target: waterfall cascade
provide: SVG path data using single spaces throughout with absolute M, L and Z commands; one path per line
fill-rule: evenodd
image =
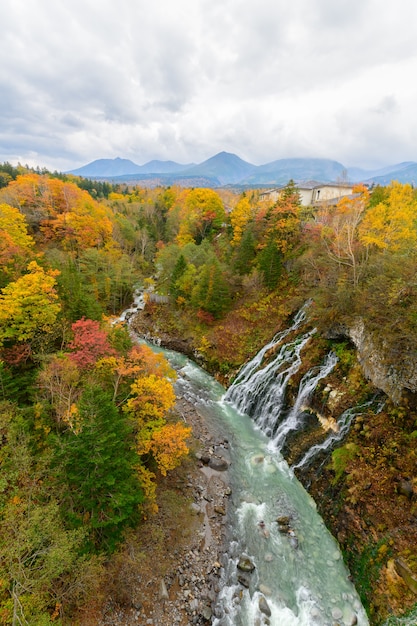
M 321 453 L 331 450 L 335 447 L 335 444 L 342 441 L 347 434 L 354 419 L 360 415 L 375 402 L 375 396 L 368 401 L 355 407 L 350 407 L 339 416 L 336 423 L 337 427 L 337 431 L 331 431 L 325 439 L 320 443 L 312 446 L 297 463 L 292 466 L 293 469 L 302 469 L 307 467 L 311 462 L 315 458 Z M 382 411 L 383 403 L 381 403 L 376 407 L 376 412 Z
M 284 391 L 292 372 L 296 372 L 300 366 L 301 349 L 311 337 L 313 330 L 283 344 L 292 330 L 298 330 L 305 318 L 305 307 L 296 317 L 292 326 L 276 337 L 242 371 L 235 385 L 225 396 L 225 390 L 203 370 L 178 353 L 163 350 L 178 373 L 177 388 L 179 393 L 195 405 L 201 415 L 227 437 L 231 462 L 228 474 L 231 490 L 228 514 L 230 541 L 228 549 L 220 560 L 222 565 L 222 584 L 213 612 L 213 626 L 332 626 L 337 623 L 341 626 L 368 626 L 367 617 L 349 577 L 336 541 L 331 537 L 317 512 L 315 504 L 302 487 L 276 448 L 270 449 L 271 441 L 251 419 L 235 410 L 233 396 L 245 403 L 249 382 L 254 376 L 261 391 L 269 397 L 274 391 L 267 376 L 280 380 Z M 298 401 L 286 427 L 293 426 L 292 420 L 319 380 L 334 367 L 335 356 L 329 355 L 323 364 L 302 378 Z M 280 355 L 262 379 L 260 363 L 267 360 L 271 349 Z M 272 435 L 282 437 L 276 417 L 272 417 L 267 423 Z M 273 414 L 275 405 L 283 406 L 283 392 L 275 395 L 278 400 L 266 404 Z M 252 397 L 250 401 L 258 410 L 262 405 L 261 398 Z M 242 571 L 241 562 L 250 566 L 248 571 Z
M 291 409 L 286 407 L 286 388 L 292 376 L 297 373 L 302 364 L 301 353 L 316 329 L 305 332 L 284 344 L 284 340 L 291 333 L 298 330 L 306 319 L 307 304 L 297 313 L 291 326 L 275 336 L 271 342 L 265 346 L 242 368 L 233 384 L 229 388 L 224 397 L 224 401 L 233 405 L 240 413 L 249 415 L 260 429 L 271 439 L 270 450 L 281 451 L 289 433 L 297 429 L 300 423 L 303 409 L 320 381 L 332 371 L 338 360 L 335 354 L 330 352 L 322 365 L 311 368 L 302 378 L 299 384 L 297 396 Z

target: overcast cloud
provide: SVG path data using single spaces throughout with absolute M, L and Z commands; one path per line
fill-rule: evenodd
M 152 159 L 173 160 L 183 163 L 200 162 L 224 149 L 253 163 L 260 164 L 286 157 L 320 157 L 337 159 L 347 166 L 376 166 L 417 159 L 417 0 L 248 0 L 1 0 L 0 75 L 0 160 L 62 170 L 73 169 L 97 158 L 123 157 L 142 164 Z

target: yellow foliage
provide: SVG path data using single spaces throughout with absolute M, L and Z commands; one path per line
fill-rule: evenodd
M 252 217 L 253 211 L 248 198 L 245 196 L 240 199 L 236 206 L 232 211 L 230 215 L 230 219 L 233 231 L 233 237 L 231 241 L 231 245 L 234 246 L 238 245 L 240 242 L 246 226 Z
M 27 250 L 33 247 L 34 241 L 32 237 L 27 234 L 27 224 L 25 218 L 18 209 L 7 204 L 0 204 L 0 231 L 7 233 L 10 237 L 15 245 L 22 249 Z
M 0 344 L 6 340 L 11 340 L 22 342 L 30 340 L 38 333 L 46 333 L 50 331 L 61 308 L 55 288 L 55 278 L 60 272 L 51 270 L 46 271 L 34 261 L 27 266 L 28 273 L 3 288 L 0 295 Z
M 133 397 L 128 400 L 126 404 L 126 410 L 132 413 L 135 418 L 140 422 L 146 423 L 148 419 L 163 419 L 167 412 L 174 406 L 175 400 L 175 393 L 171 382 L 154 374 L 137 378 L 131 386 L 131 392 Z
M 381 202 L 367 211 L 359 227 L 360 240 L 367 245 L 373 245 L 380 249 L 388 249 L 394 252 L 413 246 L 417 243 L 417 231 L 416 226 L 417 204 L 411 185 L 393 182 L 390 187 L 387 201 Z
M 156 514 L 158 511 L 158 507 L 156 503 L 156 489 L 155 474 L 150 471 L 140 464 L 137 468 L 140 483 L 143 490 L 146 501 L 146 511 L 152 514 Z
M 112 201 L 124 201 L 126 200 L 126 196 L 124 194 L 113 192 L 111 192 L 108 197 L 109 200 Z

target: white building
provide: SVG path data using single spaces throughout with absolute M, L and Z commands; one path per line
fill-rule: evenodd
M 354 185 L 350 183 L 320 183 L 316 181 L 309 181 L 305 183 L 299 183 L 296 187 L 299 193 L 302 206 L 316 205 L 325 202 L 337 200 L 343 197 L 352 195 Z M 284 187 L 280 187 L 260 193 L 259 198 L 261 200 L 277 201 L 281 194 Z

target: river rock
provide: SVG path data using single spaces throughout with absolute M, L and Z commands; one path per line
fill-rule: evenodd
M 255 567 L 254 563 L 247 557 L 241 556 L 237 564 L 237 568 L 242 571 L 245 572 L 249 572 L 249 573 L 254 571 Z
M 399 484 L 397 489 L 399 494 L 404 496 L 408 499 L 411 500 L 413 496 L 414 491 L 412 482 L 408 480 L 400 480 Z
M 272 595 L 272 589 L 267 586 L 263 584 L 260 584 L 259 586 L 259 590 L 264 596 L 268 596 Z
M 227 470 L 229 466 L 227 460 L 222 457 L 211 456 L 208 462 L 208 466 L 212 469 L 216 470 L 217 471 L 225 471 Z
M 159 597 L 162 600 L 167 600 L 169 599 L 169 595 L 167 590 L 166 585 L 164 580 L 161 580 L 160 584 Z
M 203 618 L 204 619 L 209 622 L 212 618 L 212 611 L 210 606 L 206 605 L 202 608 L 201 615 Z
M 259 598 L 259 602 L 258 603 L 259 609 L 262 613 L 268 617 L 272 616 L 271 615 L 271 610 L 264 596 L 262 594 Z
M 332 609 L 332 618 L 336 620 L 339 620 L 343 618 L 343 613 L 340 608 L 336 607 Z
M 248 573 L 246 572 L 239 572 L 237 576 L 237 579 L 240 584 L 246 588 L 249 588 L 250 586 L 250 578 Z
M 260 454 L 252 457 L 251 462 L 254 464 L 260 464 L 264 462 L 264 456 Z

